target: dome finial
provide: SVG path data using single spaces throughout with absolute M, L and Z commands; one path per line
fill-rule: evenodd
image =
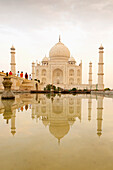
M 59 42 L 61 42 L 61 36 L 59 34 Z

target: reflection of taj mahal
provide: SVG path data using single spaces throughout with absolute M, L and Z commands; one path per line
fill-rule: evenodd
M 38 101 L 41 101 L 37 104 L 33 104 L 32 107 L 32 118 L 40 119 L 41 117 L 43 125 L 45 126 L 49 126 L 49 130 L 52 135 L 59 140 L 58 141 L 58 142 L 69 132 L 70 128 L 70 126 L 72 126 L 76 120 L 77 119 L 79 119 L 81 122 L 81 98 L 75 98 L 72 96 L 63 96 L 59 97 L 59 96 L 52 97 L 49 99 L 46 98 L 46 96 L 39 96 Z
M 40 87 L 42 84 L 42 89 L 48 84 L 54 84 L 55 86 L 64 88 L 69 89 L 74 87 L 76 88 L 83 89 L 87 88 L 88 89 L 96 89 L 96 84 L 92 84 L 92 64 L 90 61 L 89 66 L 89 83 L 87 84 L 82 84 L 82 61 L 78 66 L 73 56 L 70 57 L 70 52 L 68 48 L 62 43 L 60 37 L 59 38 L 59 42 L 53 46 L 50 50 L 49 55 L 49 57 L 44 57 L 41 63 L 36 62 L 35 64 L 33 61 L 32 66 L 32 79 L 36 79 L 40 80 Z M 101 46 L 99 49 L 99 55 L 98 74 L 98 89 L 102 89 L 104 88 L 103 79 L 103 49 L 105 49 Z
M 59 95 L 53 96 L 48 96 L 40 94 L 35 95 L 31 94 L 26 94 L 22 95 L 17 95 L 16 98 L 15 102 L 9 101 L 2 101 L 2 103 L 0 99 L 0 113 L 3 113 L 3 117 L 6 121 L 7 123 L 11 121 L 11 132 L 14 136 L 15 134 L 17 129 L 15 119 L 16 119 L 16 114 L 19 114 L 20 110 L 22 113 L 24 107 L 24 110 L 31 109 L 31 116 L 28 118 L 32 117 L 32 119 L 36 119 L 36 122 L 40 121 L 42 122 L 44 126 L 49 128 L 49 132 L 56 138 L 58 139 L 58 142 L 66 135 L 70 132 L 70 127 L 74 125 L 74 123 L 79 121 L 81 125 L 83 119 L 82 106 L 82 99 L 86 99 L 87 97 L 86 103 L 87 101 L 88 111 L 87 118 L 90 124 L 92 117 L 91 118 L 92 104 L 92 99 L 96 99 L 97 98 L 89 95 L 87 96 L 78 95 L 78 96 L 69 95 L 65 95 L 57 96 Z M 102 135 L 102 131 L 103 103 L 103 97 L 99 96 L 98 95 L 97 102 L 97 135 L 100 136 Z M 16 113 L 16 109 L 18 109 L 18 113 Z

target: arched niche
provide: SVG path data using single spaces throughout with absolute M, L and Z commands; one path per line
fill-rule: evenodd
M 72 78 L 69 79 L 69 84 L 72 85 L 74 84 L 74 79 Z
M 71 69 L 69 71 L 69 76 L 74 76 L 74 71 L 75 70 Z
M 42 71 L 42 76 L 46 76 L 46 70 L 44 68 Z
M 46 84 L 46 78 L 42 78 L 42 83 L 45 84 Z
M 39 74 L 39 70 L 37 68 L 36 72 L 36 76 L 40 75 Z
M 63 84 L 63 71 L 60 69 L 55 69 L 53 72 L 53 84 Z
M 80 70 L 77 70 L 77 76 L 80 76 Z

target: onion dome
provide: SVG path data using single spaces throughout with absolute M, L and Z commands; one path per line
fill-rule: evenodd
M 59 38 L 59 42 L 52 47 L 49 53 L 49 56 L 51 60 L 68 60 L 70 57 L 70 52 L 68 48 L 62 43 L 61 44 L 60 36 Z
M 45 56 L 42 61 L 43 62 L 48 62 L 48 58 Z
M 58 139 L 58 142 L 60 142 L 60 141 L 69 131 L 70 127 L 67 121 L 63 121 L 55 120 L 56 121 L 51 121 L 49 128 L 50 133 L 56 138 Z
M 74 58 L 75 57 L 70 57 L 68 61 L 72 62 L 76 62 Z

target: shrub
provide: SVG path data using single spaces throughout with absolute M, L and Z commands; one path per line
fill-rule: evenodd
M 70 91 L 76 91 L 78 89 L 74 88 Z
M 82 90 L 85 91 L 87 91 L 87 89 Z
M 110 88 L 105 88 L 104 91 L 110 91 Z
M 51 89 L 51 85 L 49 83 L 46 87 L 46 90 L 50 91 Z

